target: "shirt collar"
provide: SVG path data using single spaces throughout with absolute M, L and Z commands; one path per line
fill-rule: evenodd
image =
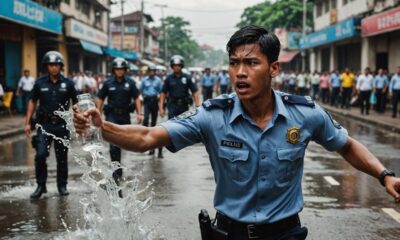
M 117 79 L 115 75 L 113 78 L 113 79 L 116 83 L 120 83 Z M 126 76 L 124 76 L 121 82 L 122 83 L 126 81 Z
M 64 81 L 64 78 L 62 74 L 60 74 L 59 73 L 58 78 L 55 84 L 59 84 L 57 83 L 62 82 Z M 48 81 L 52 83 L 51 78 L 50 80 L 50 76 L 48 73 L 47 76 Z
M 272 119 L 274 119 L 279 115 L 280 115 L 286 118 L 290 119 L 290 116 L 287 110 L 286 106 L 283 102 L 281 96 L 282 98 L 282 93 L 272 90 L 274 98 L 275 98 L 275 108 Z M 245 113 L 240 101 L 236 94 L 234 96 L 234 105 L 231 114 L 230 118 L 229 123 L 231 123 L 240 116 L 244 117 Z

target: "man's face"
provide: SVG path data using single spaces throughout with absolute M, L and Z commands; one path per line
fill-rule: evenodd
M 229 58 L 229 66 L 228 70 L 231 81 L 240 100 L 252 100 L 261 97 L 271 90 L 271 78 L 279 74 L 279 63 L 276 62 L 269 64 L 267 56 L 262 53 L 258 44 L 247 44 L 238 47 L 235 51 Z
M 29 71 L 24 71 L 24 76 L 27 77 L 31 74 L 30 73 Z
M 176 74 L 180 74 L 182 70 L 182 65 L 174 64 L 173 63 L 172 68 L 174 73 Z
M 60 73 L 61 65 L 56 63 L 51 63 L 47 65 L 47 69 L 50 75 L 55 76 L 56 76 Z
M 126 71 L 125 72 L 125 68 L 115 68 L 114 71 L 116 77 L 118 78 L 122 78 L 124 76 Z
M 382 75 L 383 73 L 383 69 L 379 69 L 378 72 L 379 75 Z
M 369 73 L 369 69 L 365 69 L 364 72 L 365 75 L 368 75 Z
M 155 71 L 154 70 L 150 70 L 148 73 L 149 77 L 151 77 L 151 78 L 155 76 Z

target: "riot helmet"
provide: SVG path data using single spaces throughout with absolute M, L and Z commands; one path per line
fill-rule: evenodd
M 53 64 L 59 64 L 62 66 L 60 67 L 64 66 L 64 59 L 61 53 L 57 51 L 48 51 L 44 56 L 42 60 L 42 65 Z
M 149 68 L 146 70 L 151 71 L 156 71 L 157 70 L 157 66 L 153 64 L 147 67 Z
M 174 65 L 181 65 L 183 69 L 184 65 L 184 58 L 182 56 L 178 55 L 175 55 L 171 57 L 170 64 L 171 68 Z
M 121 68 L 128 69 L 129 65 L 127 61 L 124 58 L 118 57 L 114 59 L 112 63 L 112 69 L 119 68 Z

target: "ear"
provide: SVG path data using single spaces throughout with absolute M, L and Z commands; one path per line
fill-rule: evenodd
M 280 63 L 277 61 L 273 62 L 270 66 L 270 70 L 269 68 L 270 73 L 270 77 L 272 78 L 277 76 L 278 74 L 279 76 L 280 70 Z

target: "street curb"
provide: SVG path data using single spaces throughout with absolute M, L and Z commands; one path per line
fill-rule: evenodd
M 22 128 L 16 128 L 14 129 L 8 130 L 4 130 L 0 132 L 0 139 L 2 139 L 13 136 L 18 135 L 24 133 L 24 129 Z
M 338 115 L 346 117 L 350 117 L 356 120 L 369 124 L 382 128 L 393 133 L 400 133 L 400 126 L 398 126 L 381 121 L 373 118 L 355 114 L 347 111 L 345 110 L 335 108 L 330 106 L 324 105 L 322 105 L 324 109 L 328 110 L 328 111 L 334 115 Z

